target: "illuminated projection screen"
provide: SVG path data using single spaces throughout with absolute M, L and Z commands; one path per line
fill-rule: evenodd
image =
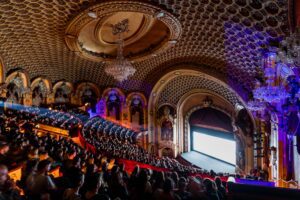
M 216 134 L 207 134 L 200 131 L 202 130 L 196 130 L 198 131 L 193 131 L 193 150 L 207 155 L 214 158 L 224 161 L 233 165 L 236 165 L 236 143 L 234 139 L 230 139 L 225 137 L 219 136 Z

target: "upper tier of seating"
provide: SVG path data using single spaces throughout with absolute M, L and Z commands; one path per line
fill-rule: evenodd
M 82 131 L 84 135 L 91 134 L 96 134 L 96 133 L 105 135 L 106 136 L 110 136 L 116 138 L 120 140 L 126 140 L 132 143 L 136 142 L 137 137 L 138 133 L 125 127 L 104 119 L 100 117 L 95 117 L 89 120 L 84 124 L 83 131 Z

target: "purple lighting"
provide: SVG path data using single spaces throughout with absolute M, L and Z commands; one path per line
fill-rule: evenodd
M 256 180 L 243 179 L 235 178 L 235 182 L 241 184 L 253 185 L 264 186 L 271 187 L 275 187 L 275 182 L 260 181 Z

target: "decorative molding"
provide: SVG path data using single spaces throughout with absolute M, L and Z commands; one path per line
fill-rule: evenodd
M 144 14 L 147 19 L 150 18 L 154 20 L 160 20 L 168 29 L 169 34 L 167 38 L 163 41 L 159 42 L 158 47 L 153 50 L 142 51 L 136 55 L 130 58 L 133 60 L 138 61 L 147 59 L 152 57 L 153 54 L 158 54 L 164 52 L 174 45 L 170 41 L 178 41 L 181 35 L 182 29 L 181 25 L 178 19 L 170 13 L 161 9 L 161 8 L 143 2 L 131 1 L 113 1 L 111 2 L 106 2 L 95 5 L 78 14 L 75 18 L 71 20 L 68 25 L 65 32 L 65 41 L 68 48 L 72 51 L 76 52 L 76 54 L 86 59 L 96 61 L 111 60 L 110 55 L 103 53 L 99 53 L 91 51 L 85 48 L 82 43 L 78 40 L 80 33 L 87 25 L 96 20 L 100 22 L 112 15 L 118 12 L 127 12 L 140 13 Z M 87 14 L 92 11 L 93 11 L 98 18 L 92 18 Z M 158 12 L 163 12 L 163 15 L 158 18 L 156 16 Z M 99 30 L 99 22 L 94 31 Z M 152 24 L 148 24 L 149 26 Z

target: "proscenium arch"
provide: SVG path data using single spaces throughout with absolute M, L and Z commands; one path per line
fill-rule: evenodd
M 246 146 L 245 137 L 239 133 L 238 129 L 235 128 L 234 121 L 235 121 L 234 116 L 233 116 L 221 107 L 211 105 L 210 108 L 217 110 L 223 113 L 229 117 L 231 121 L 233 130 L 232 134 L 233 134 L 236 144 L 236 153 L 235 151 L 236 157 L 236 166 L 238 166 L 239 170 L 246 171 L 251 171 L 249 170 L 253 168 L 253 157 L 252 153 L 249 157 L 248 153 L 248 147 Z M 189 139 L 185 138 L 185 148 L 188 148 L 187 152 L 192 150 L 191 149 L 191 136 L 192 132 L 191 129 L 190 118 L 194 112 L 206 108 L 206 106 L 200 105 L 194 107 L 188 111 L 186 115 L 184 124 L 185 128 L 185 137 L 189 137 L 187 138 Z M 242 165 L 240 162 L 241 157 L 238 156 L 240 152 L 244 152 L 242 159 L 245 161 Z M 250 149 L 252 150 L 251 153 L 254 149 Z
M 149 142 L 151 143 L 155 142 L 155 134 L 156 130 L 155 123 L 157 106 L 160 94 L 170 81 L 180 76 L 195 76 L 203 79 L 207 79 L 216 83 L 224 87 L 229 91 L 233 93 L 241 104 L 246 108 L 246 104 L 244 100 L 239 96 L 237 92 L 232 89 L 229 85 L 220 80 L 216 78 L 193 69 L 176 69 L 178 70 L 171 71 L 162 76 L 156 83 L 152 90 L 149 98 L 148 109 L 148 129 L 150 133 L 149 136 Z M 253 118 L 252 114 L 248 111 L 248 113 L 251 117 L 253 120 Z M 184 68 L 184 66 L 181 67 Z
M 231 118 L 232 122 L 235 122 L 235 118 L 234 107 L 231 102 L 230 102 L 222 96 L 212 91 L 211 91 L 204 89 L 193 89 L 182 96 L 178 102 L 176 108 L 177 108 L 178 124 L 178 134 L 176 140 L 178 143 L 179 151 L 180 153 L 184 152 L 189 151 L 189 143 L 190 141 L 188 127 L 186 123 L 187 118 L 189 118 L 189 114 L 188 114 L 193 108 L 198 107 L 198 108 L 203 107 L 202 102 L 200 102 L 194 105 L 191 105 L 191 108 L 187 109 L 190 110 L 184 113 L 184 108 L 189 102 L 189 100 L 195 96 L 213 96 L 219 99 L 220 99 L 220 101 L 224 102 L 224 105 L 212 105 L 211 107 L 221 111 L 227 115 Z

